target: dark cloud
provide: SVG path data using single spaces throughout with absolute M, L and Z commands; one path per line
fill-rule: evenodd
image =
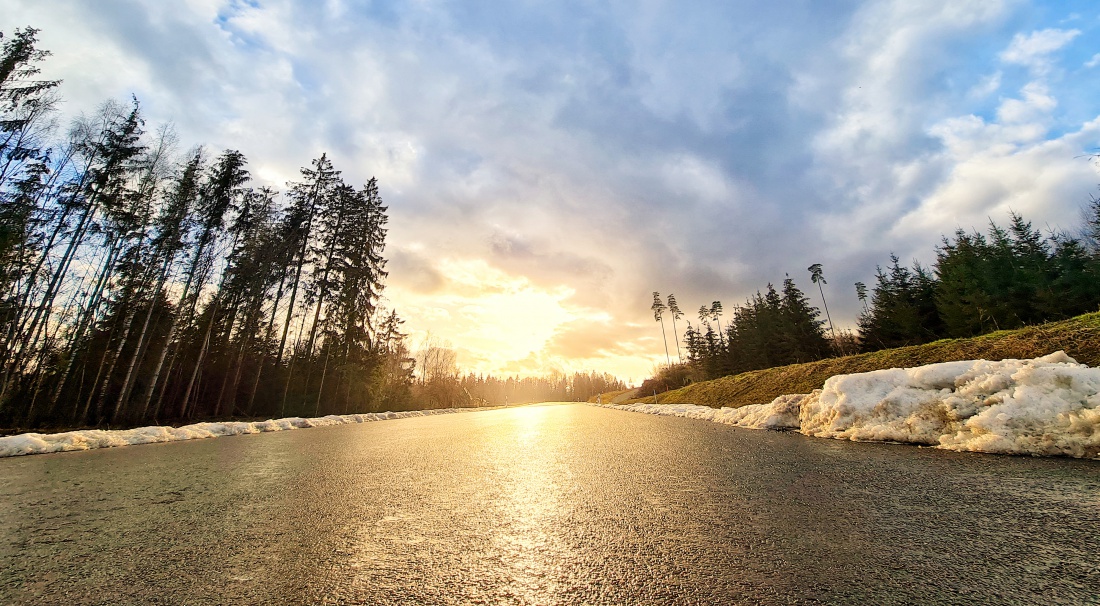
M 398 248 L 391 248 L 387 269 L 392 277 L 391 282 L 402 286 L 414 292 L 428 295 L 440 292 L 446 286 L 447 281 L 443 274 L 432 265 L 431 261 L 419 253 Z

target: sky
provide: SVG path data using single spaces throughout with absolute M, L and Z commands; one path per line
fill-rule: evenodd
M 172 123 L 184 144 L 243 151 L 256 181 L 282 189 L 323 152 L 353 185 L 375 176 L 390 213 L 386 304 L 402 315 L 414 346 L 429 335 L 456 348 L 462 370 L 503 375 L 598 370 L 638 382 L 666 360 L 660 327 L 650 312 L 653 291 L 675 294 L 686 316 L 675 326 L 679 336 L 699 306 L 720 299 L 727 310 L 788 274 L 820 306 L 807 266 L 822 263 L 830 312 L 839 327 L 853 327 L 860 308 L 853 283 L 873 283 L 876 266 L 889 264 L 889 255 L 930 265 L 942 235 L 1002 223 L 1015 211 L 1045 231 L 1078 229 L 1082 208 L 1097 191 L 1100 169 L 1088 154 L 1100 151 L 1100 11 L 1094 0 L 833 0 L 561 1 L 387 0 L 0 0 L 3 31 L 29 25 L 41 29 L 39 47 L 53 51 L 42 73 L 62 80 L 65 117 L 91 111 L 105 99 L 139 98 L 148 124 Z M 672 325 L 666 325 L 669 346 L 676 357 Z

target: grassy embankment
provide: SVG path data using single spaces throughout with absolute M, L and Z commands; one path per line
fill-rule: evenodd
M 1002 331 L 966 339 L 946 339 L 927 344 L 879 351 L 749 372 L 694 384 L 657 395 L 659 403 L 687 403 L 719 407 L 738 407 L 743 405 L 765 403 L 783 394 L 807 393 L 822 386 L 830 376 L 883 369 L 912 367 L 941 362 L 975 359 L 999 360 L 1012 358 L 1021 359 L 1038 357 L 1062 350 L 1079 362 L 1092 366 L 1100 366 L 1100 311 L 1061 321 L 1014 330 Z M 652 402 L 654 398 L 650 397 L 615 403 Z M 610 400 L 605 393 L 604 402 Z

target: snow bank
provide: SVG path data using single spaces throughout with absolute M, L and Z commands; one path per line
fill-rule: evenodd
M 858 441 L 885 441 L 922 444 L 958 451 L 1100 458 L 1100 369 L 1080 365 L 1062 351 L 1031 360 L 1007 360 L 996 362 L 981 360 L 942 363 L 907 369 L 892 369 L 832 377 L 811 394 L 782 396 L 767 404 L 718 409 L 684 404 L 639 404 L 614 407 L 633 411 L 695 418 L 755 429 L 792 429 L 811 436 Z
M 83 430 L 52 434 L 27 433 L 0 438 L 0 457 L 56 452 L 197 439 L 338 425 L 482 410 L 478 408 L 451 408 L 419 411 L 386 412 L 344 415 L 331 415 L 314 418 L 295 417 L 255 422 L 204 422 L 180 427 L 154 426 L 123 430 Z

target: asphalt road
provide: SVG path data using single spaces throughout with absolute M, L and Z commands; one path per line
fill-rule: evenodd
M 1100 462 L 951 453 L 900 445 L 856 444 L 574 405 L 548 405 L 255 435 L 0 460 L 0 604 L 713 604 L 1100 604 Z

